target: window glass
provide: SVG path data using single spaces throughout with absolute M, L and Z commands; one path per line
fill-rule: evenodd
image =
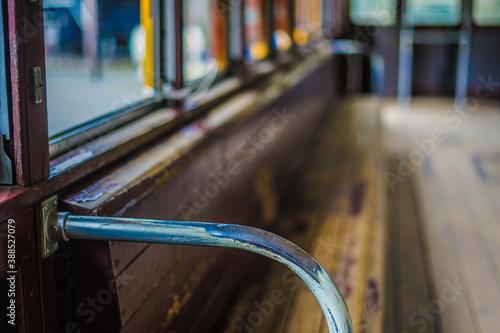
M 44 0 L 47 101 L 49 135 L 53 135 L 90 120 L 142 100 L 152 94 L 153 87 L 152 35 L 151 0 L 86 0 L 76 1 Z
M 310 40 L 314 40 L 319 38 L 321 34 L 322 10 L 322 0 L 296 0 L 296 6 L 295 10 L 296 20 L 296 26 L 294 30 L 294 41 L 299 45 L 306 45 Z
M 0 185 L 9 185 L 13 183 L 12 162 L 4 150 L 5 140 L 9 140 L 11 137 L 8 102 L 7 87 L 7 74 L 6 52 L 3 27 L 4 29 L 4 19 L 2 6 L 0 4 Z
M 217 0 L 185 0 L 183 4 L 184 12 L 184 27 L 183 31 L 184 53 L 184 78 L 187 83 L 201 79 L 211 70 L 222 71 L 227 65 L 227 29 L 225 12 L 227 6 L 225 1 Z
M 353 23 L 359 25 L 382 26 L 388 26 L 396 23 L 396 0 L 350 0 L 350 17 Z
M 274 10 L 275 20 L 275 30 L 273 34 L 273 40 L 274 46 L 277 50 L 282 51 L 286 51 L 291 47 L 292 43 L 290 32 L 290 24 L 289 9 L 288 0 L 275 0 L 275 6 Z
M 500 0 L 475 0 L 473 3 L 473 17 L 475 22 L 479 25 L 500 25 Z
M 10 128 L 9 113 L 7 100 L 7 67 L 5 51 L 4 31 L 3 30 L 4 25 L 3 18 L 3 10 L 0 4 L 0 140 L 2 139 L 1 136 L 4 135 L 6 139 L 10 139 Z M 0 155 L 3 148 L 3 144 L 0 148 Z M 0 164 L 2 161 L 2 156 L 0 156 Z M 2 171 L 0 167 L 0 173 Z M 2 144 L 1 140 L 0 144 Z
M 461 22 L 462 4 L 462 0 L 408 0 L 405 16 L 406 22 L 412 25 L 456 25 Z
M 269 52 L 268 45 L 265 34 L 266 29 L 263 2 L 264 0 L 245 0 L 245 13 L 244 17 L 245 29 L 245 39 L 246 45 L 245 50 L 247 60 L 256 61 L 261 60 L 267 57 Z

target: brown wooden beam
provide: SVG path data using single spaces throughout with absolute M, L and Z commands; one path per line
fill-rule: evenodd
M 8 0 L 8 28 L 10 59 L 11 66 L 10 70 L 11 78 L 14 151 L 16 181 L 17 185 L 26 186 L 31 185 L 49 177 L 49 159 L 45 86 L 40 87 L 41 100 L 35 101 L 34 72 L 35 68 L 39 68 L 41 72 L 41 79 L 45 82 L 45 59 L 43 25 L 43 4 L 41 0 L 35 2 Z

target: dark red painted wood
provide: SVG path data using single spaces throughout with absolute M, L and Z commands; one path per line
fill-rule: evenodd
M 30 209 L 12 218 L 15 229 L 16 261 L 16 270 L 17 274 L 9 274 L 8 276 L 15 275 L 17 284 L 16 298 L 17 312 L 17 329 L 21 332 L 42 332 L 42 321 L 40 309 L 40 298 L 35 246 L 34 220 L 33 211 Z M 7 230 L 7 223 L 0 224 L 0 247 L 2 256 L 0 260 L 0 276 L 5 276 L 7 271 L 13 271 L 7 267 L 7 258 L 5 249 L 7 249 Z M 6 293 L 6 290 L 1 290 L 2 293 Z
M 112 163 L 135 150 L 164 136 L 174 129 L 179 127 L 190 120 L 207 112 L 210 108 L 215 106 L 236 93 L 267 78 L 267 74 L 256 77 L 256 81 L 238 82 L 231 91 L 218 95 L 212 100 L 202 103 L 198 107 L 183 115 L 184 119 L 177 117 L 171 122 L 145 132 L 140 123 L 144 123 L 146 117 L 121 128 L 126 135 L 118 131 L 108 134 L 109 140 L 98 142 L 94 148 L 97 152 L 94 156 L 88 157 L 73 167 L 29 188 L 11 187 L 0 187 L 0 222 L 23 211 L 28 209 L 37 203 L 82 180 L 88 175 L 106 167 Z M 57 163 L 67 163 L 69 159 L 79 159 L 75 152 L 70 152 L 51 162 L 51 167 L 57 167 Z M 181 113 L 178 109 L 173 111 Z
M 285 188 L 299 154 L 303 149 L 309 133 L 321 113 L 317 106 L 327 104 L 332 88 L 324 78 L 331 78 L 331 64 L 325 64 L 314 71 L 299 84 L 279 98 L 247 115 L 220 128 L 214 133 L 207 133 L 206 138 L 170 163 L 166 163 L 134 178 L 124 179 L 119 172 L 124 170 L 130 175 L 156 155 L 150 156 L 155 150 L 154 145 L 105 171 L 92 177 L 60 198 L 61 208 L 84 214 L 109 215 L 122 215 L 132 217 L 180 219 L 177 203 L 190 201 L 193 187 L 202 188 L 205 184 L 204 175 L 222 166 L 227 160 L 235 158 L 235 151 L 240 143 L 269 124 L 273 116 L 272 109 L 285 110 L 298 116 L 300 120 L 291 123 L 253 160 L 245 164 L 242 172 L 204 209 L 190 219 L 243 224 L 273 228 L 273 224 L 265 221 L 260 195 L 254 188 L 263 166 L 274 175 L 269 190 L 278 196 Z M 110 283 L 119 283 L 124 275 L 133 278 L 122 291 L 118 290 L 117 298 L 98 313 L 99 327 L 88 328 L 82 322 L 80 326 L 85 332 L 103 328 L 112 331 L 135 332 L 141 329 L 149 331 L 161 328 L 186 332 L 208 329 L 229 303 L 237 285 L 231 279 L 248 278 L 249 268 L 254 273 L 262 275 L 268 262 L 250 267 L 255 261 L 237 251 L 217 249 L 155 245 L 140 247 L 130 246 L 137 251 L 131 256 L 120 251 L 129 250 L 125 243 L 120 249 L 108 242 L 77 242 L 70 244 L 77 297 L 73 299 L 73 308 L 106 287 Z M 185 286 L 198 273 L 203 275 L 202 281 Z M 168 148 L 168 142 L 159 141 L 158 146 Z M 227 289 L 221 291 L 221 280 Z M 173 315 L 166 317 L 168 311 L 173 311 Z
M 40 230 L 37 226 L 41 224 L 40 219 L 39 208 L 28 210 L 11 218 L 15 227 L 15 234 L 17 277 L 17 281 L 19 285 L 19 291 L 16 298 L 19 307 L 18 308 L 20 327 L 26 328 L 28 332 L 41 332 L 46 333 L 53 332 L 57 332 L 57 320 L 55 296 L 55 285 L 52 259 L 41 259 L 40 242 L 41 237 Z M 0 247 L 2 255 L 0 262 L 0 276 L 5 276 L 6 272 L 10 270 L 7 266 L 5 251 L 7 247 L 7 220 L 0 224 Z
M 40 310 L 42 314 L 42 326 L 44 330 L 43 333 L 54 333 L 58 332 L 57 320 L 56 301 L 55 286 L 54 257 L 46 258 L 47 259 L 42 258 L 40 254 L 42 253 L 41 244 L 42 235 L 40 226 L 42 225 L 41 216 L 41 206 L 39 205 L 35 207 L 34 225 L 36 237 L 37 265 L 39 280 L 39 284 L 40 288 L 39 292 L 40 296 Z
M 43 102 L 39 104 L 34 104 L 34 93 L 32 83 L 32 68 L 41 67 L 43 77 L 45 77 L 45 61 L 43 23 L 43 5 L 41 0 L 34 2 L 26 1 L 8 0 L 8 29 L 11 70 L 12 102 L 15 172 L 17 184 L 23 186 L 31 185 L 49 177 L 49 162 L 48 135 L 45 90 L 43 94 Z
M 176 29 L 175 38 L 175 55 L 176 59 L 175 64 L 175 78 L 174 86 L 176 89 L 180 89 L 184 87 L 184 57 L 183 46 L 184 48 L 183 37 L 184 19 L 183 4 L 183 0 L 174 0 L 175 24 L 175 31 Z
M 33 210 L 28 210 L 18 215 L 11 218 L 16 223 L 12 223 L 15 227 L 16 256 L 17 264 L 23 260 L 23 258 L 27 258 L 35 253 L 35 235 L 33 227 Z M 7 267 L 7 257 L 2 254 L 6 254 L 7 244 L 7 220 L 0 224 L 0 250 L 2 255 L 0 259 L 0 276 L 4 276 L 9 269 Z
M 17 299 L 20 301 L 19 308 L 21 314 L 20 321 L 25 323 L 26 332 L 44 332 L 42 321 L 42 312 L 40 306 L 42 303 L 38 281 L 36 255 L 32 255 L 22 261 L 18 269 L 19 273 L 18 279 L 21 286 L 21 293 L 17 295 Z

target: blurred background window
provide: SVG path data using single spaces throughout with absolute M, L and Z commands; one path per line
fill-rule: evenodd
M 129 106 L 152 95 L 153 89 L 152 33 L 151 0 L 44 0 L 44 7 L 48 124 L 50 136 L 64 131 L 115 110 Z
M 500 25 L 500 0 L 475 0 L 473 3 L 473 18 L 476 24 L 481 25 Z
M 406 4 L 406 10 L 405 17 L 406 23 L 413 25 L 434 25 L 438 26 L 453 25 L 457 25 L 461 23 L 462 7 L 462 0 L 408 0 Z
M 293 35 L 294 41 L 299 45 L 306 45 L 309 41 L 318 39 L 321 35 L 322 0 L 296 0 L 295 14 L 296 16 L 296 24 Z
M 352 22 L 357 25 L 378 26 L 388 26 L 396 23 L 396 0 L 350 0 L 350 17 Z
M 201 79 L 210 71 L 221 71 L 227 67 L 227 36 L 226 13 L 228 9 L 226 0 L 184 0 L 183 4 L 184 16 L 183 41 L 184 43 L 184 77 L 186 84 Z
M 263 2 L 264 0 L 245 0 L 244 16 L 245 32 L 245 38 L 246 46 L 245 48 L 246 58 L 251 61 L 256 61 L 264 59 L 268 56 L 269 52 L 265 31 L 266 31 L 266 23 Z
M 285 51 L 289 49 L 292 44 L 292 40 L 290 34 L 291 28 L 290 24 L 289 9 L 289 0 L 275 0 L 274 14 L 275 18 L 275 29 L 273 33 L 273 42 L 275 49 L 281 51 Z

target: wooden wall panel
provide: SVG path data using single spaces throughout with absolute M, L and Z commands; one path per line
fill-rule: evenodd
M 21 332 L 30 332 L 53 333 L 57 332 L 54 289 L 54 285 L 51 260 L 42 261 L 39 255 L 39 235 L 36 229 L 38 215 L 34 213 L 36 209 L 30 209 L 11 218 L 15 227 L 16 263 L 15 273 L 7 273 L 13 270 L 7 264 L 6 257 L 7 241 L 8 220 L 0 224 L 0 245 L 2 256 L 0 260 L 0 277 L 11 276 L 15 275 L 18 286 L 16 294 L 17 314 L 17 329 Z M 5 285 L 2 284 L 2 296 L 6 294 Z
M 105 186 L 118 182 L 122 177 L 115 177 L 128 168 L 136 170 L 150 162 L 147 151 L 131 158 L 132 163 L 119 165 L 67 194 L 62 200 L 65 209 L 88 210 L 91 214 L 166 219 L 183 219 L 243 224 L 273 229 L 273 219 L 278 209 L 280 195 L 286 188 L 307 141 L 332 93 L 332 63 L 328 61 L 309 74 L 303 81 L 269 104 L 260 106 L 259 111 L 231 123 L 209 136 L 208 140 L 187 151 L 171 165 L 167 162 L 152 169 L 145 179 L 123 179 L 128 185 L 124 191 L 118 193 Z M 236 292 L 236 285 L 253 275 L 261 276 L 267 269 L 268 261 L 259 261 L 258 257 L 232 250 L 124 243 L 72 243 L 74 272 L 78 291 L 72 294 L 72 303 L 77 304 L 106 287 L 106 283 L 114 283 L 116 290 L 113 294 L 113 301 L 99 313 L 99 328 L 111 331 L 135 332 L 139 329 L 154 330 L 166 329 L 188 332 L 200 326 L 202 318 L 207 331 Z M 212 177 L 230 160 L 239 161 L 242 171 L 197 213 L 184 217 L 180 212 L 180 204 L 190 205 L 197 189 L 202 190 Z M 277 111 L 296 116 L 269 142 L 252 154 L 242 155 L 237 153 L 241 146 L 259 135 L 260 131 L 268 127 Z M 87 188 L 107 188 L 97 200 L 77 202 Z M 76 260 L 88 253 L 88 263 L 80 263 Z M 85 325 L 78 327 L 90 332 L 91 328 Z

